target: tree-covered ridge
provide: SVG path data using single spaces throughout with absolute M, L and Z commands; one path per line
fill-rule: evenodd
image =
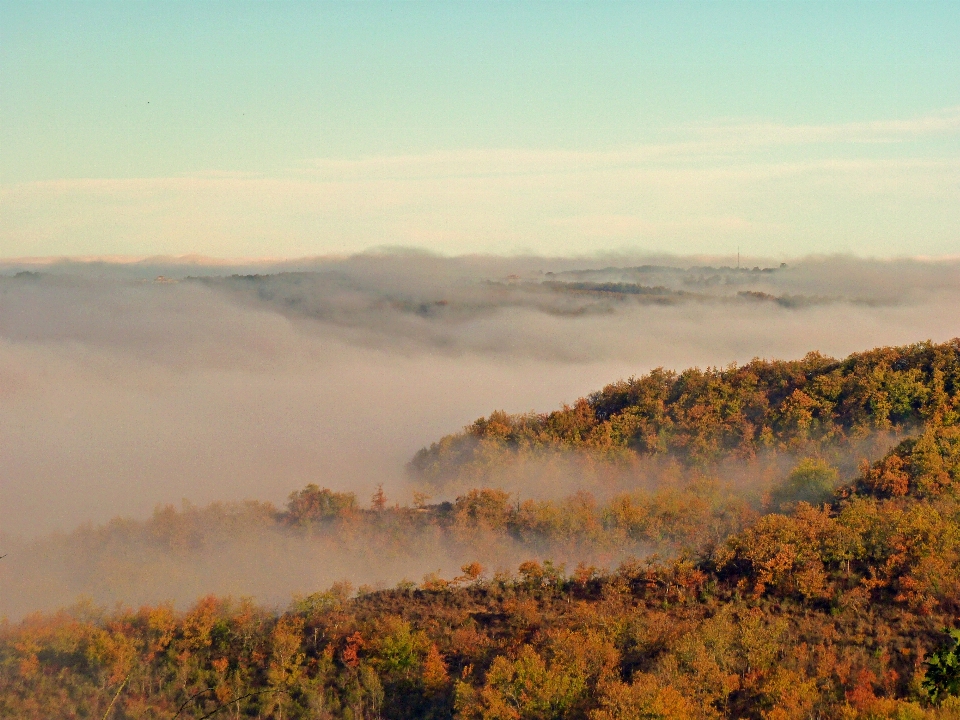
M 879 430 L 904 431 L 935 418 L 954 423 L 960 411 L 960 338 L 943 344 L 921 343 L 909 346 L 877 349 L 837 360 L 812 352 L 800 361 L 757 361 L 721 369 L 691 369 L 678 373 L 659 368 L 642 377 L 616 382 L 570 406 L 545 414 L 510 415 L 498 411 L 418 452 L 408 467 L 416 477 L 438 484 L 466 472 L 480 475 L 509 463 L 518 456 L 568 450 L 618 459 L 656 455 L 671 455 L 693 463 L 713 462 L 725 456 L 751 457 L 767 449 L 810 453 L 828 445 L 841 444 Z
M 755 594 L 791 595 L 808 601 L 830 599 L 898 604 L 926 616 L 937 611 L 960 618 L 960 460 L 960 427 L 932 422 L 917 439 L 907 439 L 874 464 L 864 464 L 856 481 L 839 489 L 832 503 L 816 507 L 801 501 L 791 514 L 767 514 L 747 529 L 730 537 L 712 557 L 718 572 L 737 578 L 738 586 Z

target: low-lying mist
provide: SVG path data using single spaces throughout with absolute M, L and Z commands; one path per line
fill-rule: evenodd
M 352 493 L 338 493 L 311 485 L 292 495 L 284 509 L 257 501 L 157 507 L 148 519 L 116 518 L 100 526 L 88 523 L 68 533 L 56 533 L 30 540 L 7 539 L 7 591 L 0 598 L 0 614 L 16 618 L 37 610 L 52 611 L 79 597 L 103 606 L 154 604 L 163 599 L 185 607 L 206 594 L 252 598 L 282 608 L 292 599 L 344 582 L 357 589 L 390 587 L 402 582 L 440 583 L 457 577 L 466 565 L 480 563 L 486 575 L 514 572 L 520 563 L 533 559 L 550 562 L 569 573 L 581 566 L 610 570 L 626 559 L 657 554 L 659 558 L 701 557 L 766 511 L 776 510 L 775 491 L 799 460 L 787 453 L 769 453 L 750 461 L 723 461 L 706 473 L 670 459 L 643 458 L 629 467 L 589 467 L 575 456 L 559 456 L 515 465 L 497 478 L 499 488 L 455 488 L 457 501 L 437 503 L 421 492 L 413 505 L 402 506 L 383 494 L 368 502 Z M 850 448 L 826 453 L 846 478 L 852 477 L 855 457 L 878 457 L 893 438 L 879 435 Z
M 430 529 L 417 532 L 415 547 L 386 551 L 363 535 L 319 539 L 251 522 L 235 533 L 217 531 L 199 546 L 175 552 L 146 540 L 157 505 L 227 503 L 221 511 L 249 519 L 251 499 L 281 506 L 289 493 L 310 483 L 367 498 L 381 483 L 391 501 L 408 505 L 419 488 L 403 471 L 417 449 L 495 409 L 517 412 L 552 410 L 615 380 L 659 367 L 721 366 L 758 357 L 797 358 L 813 350 L 838 357 L 871 347 L 952 338 L 960 327 L 960 261 L 873 261 L 842 257 L 747 263 L 689 258 L 441 258 L 404 251 L 337 259 L 227 265 L 162 259 L 130 264 L 60 262 L 0 265 L 0 511 L 3 613 L 14 615 L 67 603 L 83 592 L 102 602 L 188 601 L 205 592 L 251 595 L 275 603 L 346 577 L 356 584 L 390 583 L 437 570 L 452 574 L 467 559 L 508 566 L 530 549 L 499 540 L 481 560 Z M 550 469 L 526 468 L 498 483 L 519 499 L 560 498 L 586 488 L 603 502 L 602 482 L 571 471 L 561 461 Z M 658 475 L 648 472 L 643 483 L 630 474 L 617 480 L 615 489 L 656 488 Z M 751 473 L 726 468 L 721 479 L 727 488 Z M 453 501 L 466 485 L 439 492 L 430 502 Z M 566 563 L 579 558 L 557 547 Z

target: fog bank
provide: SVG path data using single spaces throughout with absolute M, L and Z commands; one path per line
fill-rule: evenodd
M 827 257 L 756 265 L 756 272 L 690 258 L 442 258 L 406 252 L 276 265 L 223 266 L 189 262 L 7 264 L 0 280 L 0 453 L 5 460 L 0 520 L 4 534 L 33 536 L 123 514 L 144 517 L 157 504 L 187 498 L 196 503 L 254 498 L 276 502 L 307 482 L 366 493 L 382 482 L 394 496 L 408 498 L 402 466 L 418 448 L 494 409 L 547 411 L 615 380 L 659 366 L 724 365 L 760 357 L 794 358 L 814 349 L 837 356 L 879 345 L 948 339 L 960 329 L 960 261 L 875 261 Z

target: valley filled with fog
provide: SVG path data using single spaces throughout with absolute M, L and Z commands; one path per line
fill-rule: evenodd
M 188 601 L 206 592 L 251 595 L 274 603 L 350 576 L 354 582 L 387 584 L 458 566 L 467 550 L 429 532 L 403 554 L 372 559 L 362 537 L 309 542 L 264 524 L 244 534 L 209 530 L 209 542 L 177 554 L 151 544 L 159 513 L 168 504 L 202 524 L 202 512 L 244 517 L 243 500 L 283 506 L 289 494 L 311 483 L 338 493 L 355 493 L 362 507 L 381 484 L 389 504 L 409 506 L 424 488 L 405 469 L 417 450 L 495 410 L 547 413 L 616 381 L 658 368 L 722 367 L 759 358 L 797 359 L 814 350 L 836 357 L 878 346 L 945 340 L 960 334 L 960 261 L 874 260 L 839 257 L 746 262 L 686 257 L 443 257 L 401 251 L 295 262 L 218 264 L 195 260 L 149 260 L 136 263 L 83 262 L 7 263 L 0 267 L 0 452 L 4 466 L 0 508 L 3 615 L 53 608 L 87 594 L 102 602 Z M 561 492 L 544 480 L 526 487 L 523 477 L 487 477 L 487 484 L 524 498 L 559 497 L 576 491 L 583 476 L 566 474 Z M 433 504 L 456 500 L 458 487 L 429 488 Z M 499 546 L 488 553 L 510 565 L 525 550 Z M 150 569 L 148 583 L 133 570 L 139 565 Z M 779 473 L 773 461 L 755 477 Z M 213 503 L 228 504 L 217 511 L 197 510 Z

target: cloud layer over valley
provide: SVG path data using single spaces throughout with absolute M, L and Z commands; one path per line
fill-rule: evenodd
M 311 483 L 357 494 L 363 504 L 381 482 L 391 502 L 409 503 L 414 489 L 403 468 L 417 449 L 495 409 L 517 412 L 552 410 L 612 381 L 662 366 L 674 369 L 748 361 L 754 357 L 797 358 L 814 349 L 837 357 L 880 345 L 943 340 L 960 334 L 960 260 L 869 261 L 847 257 L 799 259 L 786 264 L 751 259 L 741 270 L 731 258 L 633 257 L 573 258 L 440 257 L 400 251 L 332 259 L 227 265 L 162 259 L 130 263 L 7 263 L 0 268 L 0 452 L 4 460 L 0 523 L 6 543 L 25 548 L 31 539 L 122 516 L 145 518 L 160 504 L 227 502 L 254 499 L 281 504 L 290 492 Z M 344 558 L 330 559 L 330 573 L 310 573 L 309 578 L 343 575 Z M 243 593 L 244 585 L 235 578 L 205 589 Z

